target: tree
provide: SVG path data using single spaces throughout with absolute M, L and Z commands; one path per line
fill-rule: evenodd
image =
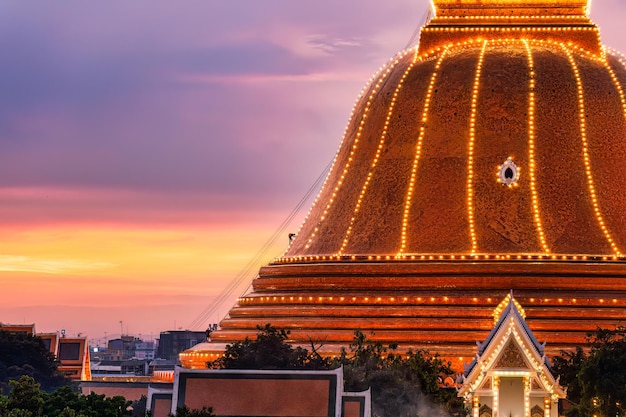
M 560 379 L 559 381 L 562 386 L 567 387 L 567 399 L 576 404 L 580 403 L 582 391 L 582 387 L 578 377 L 578 373 L 582 365 L 586 358 L 586 355 L 581 347 L 578 346 L 575 351 L 561 351 L 561 356 L 554 357 L 552 360 L 552 369 L 555 375 L 558 375 Z
M 47 391 L 67 384 L 70 382 L 57 371 L 58 363 L 54 357 L 45 346 L 42 339 L 27 333 L 0 331 L 0 392 L 7 393 L 10 389 L 8 384 L 9 380 L 14 380 L 19 378 L 24 375 L 30 376 L 40 383 L 42 388 Z
M 594 415 L 601 417 L 621 417 L 626 416 L 626 328 L 618 327 L 612 330 L 598 328 L 595 333 L 588 335 L 591 348 L 587 356 L 580 348 L 575 352 L 564 352 L 562 358 L 554 358 L 555 372 L 561 375 L 561 381 L 568 389 L 568 399 L 575 405 L 565 413 L 569 417 L 587 416 Z
M 133 414 L 133 410 L 130 407 L 132 403 L 121 396 L 108 397 L 92 393 L 86 396 L 74 391 L 71 387 L 66 386 L 44 396 L 43 414 L 48 417 L 81 417 L 110 417 L 129 416 Z
M 454 388 L 443 387 L 443 381 L 454 374 L 449 363 L 445 363 L 436 355 L 431 355 L 425 351 L 410 351 L 403 355 L 394 353 L 397 348 L 396 343 L 385 346 L 381 343 L 369 341 L 362 331 L 357 330 L 349 352 L 343 350 L 338 362 L 344 366 L 345 390 L 361 391 L 371 387 L 373 413 L 378 416 L 407 416 L 440 415 L 450 414 L 464 416 L 466 412 L 462 399 L 458 398 Z
M 64 386 L 44 396 L 44 405 L 43 414 L 48 417 L 87 417 L 88 415 L 92 415 L 91 410 L 85 407 L 85 402 L 81 400 L 82 395 L 72 387 L 68 386 Z
M 104 395 L 92 393 L 86 396 L 74 390 L 69 386 L 64 386 L 50 393 L 41 390 L 40 385 L 32 377 L 23 376 L 18 380 L 10 381 L 11 390 L 8 396 L 0 395 L 0 417 L 37 417 L 41 416 L 50 417 L 117 417 L 137 415 L 144 416 L 144 412 L 141 408 L 141 404 L 145 404 L 145 400 L 140 400 L 136 402 L 127 401 L 124 397 L 116 396 L 109 398 Z M 138 405 L 137 410 L 132 409 L 131 404 Z
M 303 369 L 330 369 L 330 360 L 322 358 L 315 350 L 311 353 L 306 349 L 299 347 L 294 347 L 286 342 L 290 333 L 267 324 L 263 327 L 257 326 L 258 331 L 257 338 L 253 340 L 247 337 L 244 341 L 228 345 L 223 356 L 216 360 L 207 364 L 210 369 L 286 369 L 290 370 Z
M 143 395 L 142 395 L 139 400 L 132 401 L 130 408 L 132 411 L 132 416 L 143 417 L 147 416 L 146 415 L 147 409 L 147 396 Z
M 89 417 L 116 417 L 132 415 L 132 410 L 128 409 L 132 403 L 121 396 L 107 397 L 103 394 L 98 395 L 93 392 L 86 396 L 80 394 L 78 408 L 75 410 L 84 414 Z
M 78 413 L 74 410 L 68 407 L 63 408 L 58 415 L 58 417 L 88 417 L 81 413 Z
M 211 407 L 206 407 L 206 406 L 199 410 L 195 409 L 191 410 L 186 406 L 178 407 L 175 415 L 169 414 L 170 417 L 215 417 Z
M 9 381 L 11 388 L 8 399 L 7 405 L 7 409 L 21 415 L 25 413 L 33 417 L 37 417 L 42 416 L 44 403 L 43 394 L 40 389 L 40 384 L 35 382 L 35 381 L 32 377 L 24 375 L 18 380 L 13 380 Z

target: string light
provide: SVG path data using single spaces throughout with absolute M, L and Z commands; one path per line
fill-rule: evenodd
M 406 195 L 402 222 L 401 239 L 401 243 L 399 255 L 402 255 L 406 249 L 407 243 L 407 233 L 410 210 L 413 193 L 417 174 L 417 170 L 421 154 L 422 146 L 425 134 L 428 117 L 434 86 L 438 76 L 443 61 L 450 48 L 446 46 L 437 61 L 434 69 L 431 75 L 422 111 L 421 124 L 416 146 L 415 151 L 407 194 Z
M 474 219 L 473 177 L 474 173 L 474 147 L 476 132 L 477 107 L 481 75 L 486 48 L 488 44 L 488 40 L 484 40 L 482 45 L 479 56 L 476 69 L 472 93 L 471 109 L 469 133 L 468 166 L 467 191 L 467 200 L 468 218 L 471 246 L 471 254 L 475 254 L 477 250 L 477 240 Z
M 546 254 L 551 253 L 547 244 L 543 230 L 540 214 L 538 196 L 536 188 L 535 167 L 535 81 L 535 69 L 533 55 L 527 40 L 523 40 L 527 53 L 529 72 L 529 93 L 528 116 L 528 136 L 529 158 L 529 171 L 530 187 L 533 213 L 533 217 L 540 244 Z
M 368 98 L 364 109 L 362 115 L 348 158 L 338 182 L 333 191 L 330 200 L 326 205 L 320 218 L 320 223 L 315 227 L 308 240 L 304 249 L 308 249 L 319 231 L 320 224 L 324 221 L 345 178 L 351 166 L 352 161 L 359 144 L 360 138 L 372 104 L 377 95 L 379 89 L 383 83 L 395 67 L 407 53 L 398 57 L 389 65 L 378 79 Z M 338 152 L 335 157 L 337 160 Z M 321 190 L 319 195 L 321 195 Z
M 385 144 L 385 141 L 400 90 L 401 90 L 408 75 L 415 65 L 418 59 L 417 49 L 415 51 L 414 56 L 411 62 L 407 67 L 404 72 L 394 91 L 387 113 L 383 129 L 374 158 L 371 163 L 370 168 L 354 208 L 353 213 L 346 231 L 344 237 L 342 244 L 337 254 L 341 255 L 344 251 L 347 245 L 357 216 L 369 185 L 373 177 L 374 172 Z
M 588 149 L 585 101 L 584 90 L 582 81 L 580 71 L 572 53 L 564 43 L 560 45 L 567 56 L 576 81 L 579 113 L 579 121 L 580 133 L 583 151 L 583 157 L 589 192 L 591 197 L 593 209 L 599 226 L 612 249 L 615 255 L 621 256 L 620 251 L 613 239 L 609 230 L 605 223 L 604 219 L 601 212 L 595 188 Z

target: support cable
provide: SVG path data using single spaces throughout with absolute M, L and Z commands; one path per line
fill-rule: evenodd
M 254 270 L 258 269 L 265 259 L 268 251 L 272 248 L 278 239 L 282 236 L 293 220 L 311 196 L 319 187 L 331 168 L 333 162 L 332 159 L 294 208 L 271 236 L 263 245 L 256 254 L 229 283 L 226 287 L 207 308 L 203 311 L 188 325 L 187 329 L 202 329 L 213 315 L 220 310 L 224 303 L 231 299 L 232 295 L 251 274 Z M 240 296 L 245 295 L 252 285 L 253 278 L 248 284 Z

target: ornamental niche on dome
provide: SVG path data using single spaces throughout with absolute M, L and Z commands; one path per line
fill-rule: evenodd
M 377 341 L 398 343 L 401 350 L 424 348 L 460 363 L 474 356 L 475 340 L 483 340 L 492 326 L 491 312 L 511 290 L 525 307 L 528 322 L 540 340 L 547 341 L 552 353 L 586 343 L 586 333 L 599 327 L 610 327 L 626 319 L 626 192 L 626 95 L 626 68 L 622 56 L 602 46 L 597 26 L 588 17 L 589 2 L 558 0 L 434 0 L 434 15 L 422 29 L 419 45 L 400 52 L 376 73 L 358 98 L 330 172 L 307 217 L 284 255 L 260 269 L 251 292 L 240 299 L 212 335 L 212 342 L 181 357 L 185 366 L 195 366 L 220 353 L 225 344 L 256 335 L 256 326 L 268 324 L 291 330 L 292 342 L 309 346 L 310 340 L 320 341 L 322 352 L 335 353 L 350 343 L 355 329 L 361 329 Z

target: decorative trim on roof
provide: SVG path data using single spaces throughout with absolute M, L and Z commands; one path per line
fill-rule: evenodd
M 525 320 L 525 314 L 514 298 L 511 292 L 499 307 L 507 303 L 500 313 L 497 321 L 489 335 L 484 342 L 478 343 L 478 350 L 474 361 L 466 367 L 459 392 L 459 396 L 469 398 L 479 391 L 491 386 L 489 380 L 493 376 L 520 376 L 528 379 L 529 386 L 534 390 L 547 392 L 553 399 L 564 398 L 565 392 L 551 372 L 549 362 L 544 353 L 545 345 L 538 342 Z

